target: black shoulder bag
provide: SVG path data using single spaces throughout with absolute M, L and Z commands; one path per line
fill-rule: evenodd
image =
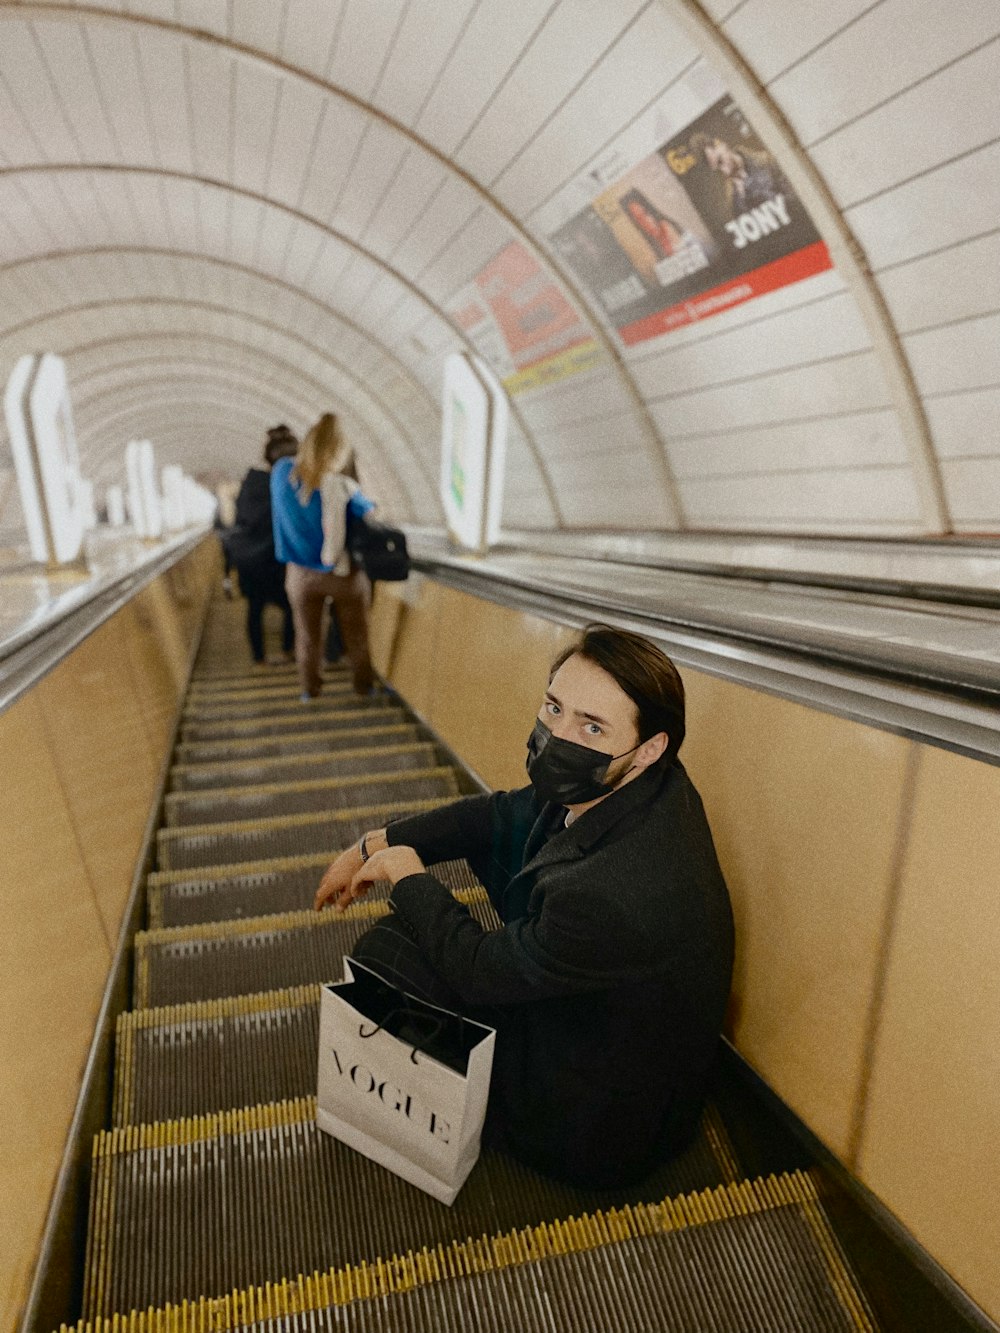
M 347 522 L 347 549 L 353 561 L 362 568 L 371 581 L 402 581 L 407 579 L 409 572 L 409 560 L 405 535 L 401 530 L 378 522 L 366 516 L 358 516 L 348 511 Z

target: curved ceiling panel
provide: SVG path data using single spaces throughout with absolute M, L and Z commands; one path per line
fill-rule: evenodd
M 1000 477 L 1000 455 L 969 438 L 974 399 L 997 393 L 982 366 L 1000 314 L 990 283 L 956 281 L 948 248 L 961 244 L 984 273 L 996 267 L 996 113 L 986 90 L 995 85 L 999 17 L 990 5 L 947 17 L 928 0 L 915 0 L 919 21 L 898 23 L 902 0 L 837 0 L 836 13 L 788 11 L 787 0 L 366 0 L 119 0 L 113 4 L 0 3 L 0 294 L 0 372 L 28 336 L 63 337 L 62 352 L 99 341 L 89 321 L 98 299 L 115 336 L 160 331 L 239 343 L 256 366 L 261 356 L 304 367 L 325 391 L 317 398 L 301 379 L 302 421 L 322 403 L 354 413 L 361 447 L 393 482 L 399 512 L 434 523 L 441 358 L 474 343 L 512 387 L 513 428 L 505 521 L 518 526 L 697 526 L 892 533 L 1000 523 L 983 485 Z M 616 304 L 624 289 L 570 258 L 558 230 L 595 208 L 632 259 L 646 242 L 619 212 L 624 181 L 662 167 L 666 142 L 726 100 L 729 80 L 773 159 L 823 203 L 815 219 L 842 270 L 815 271 L 727 309 L 725 292 L 652 333 L 622 334 Z M 523 270 L 491 343 L 467 317 L 503 262 Z M 578 353 L 549 365 L 544 333 L 566 316 Z M 232 435 L 218 429 L 225 397 L 201 404 L 225 467 L 236 463 Z M 163 407 L 151 400 L 117 423 L 163 434 Z M 246 395 L 262 422 L 282 397 L 264 379 Z M 867 55 L 894 39 L 893 67 L 875 69 Z M 105 420 L 80 414 L 84 452 Z M 191 469 L 196 453 L 172 436 L 171 455 Z M 159 323 L 150 324 L 150 304 L 172 301 Z M 128 344 L 106 342 L 116 362 Z
M 441 307 L 519 230 L 489 196 L 415 132 L 358 104 L 357 83 L 334 89 L 260 49 L 253 55 L 194 30 L 101 12 L 91 6 L 19 7 L 32 21 L 13 25 L 12 52 L 22 76 L 50 92 L 43 133 L 26 134 L 9 160 L 29 170 L 11 173 L 14 197 L 4 212 L 20 253 L 37 211 L 61 213 L 76 224 L 75 240 L 82 247 L 119 230 L 122 244 L 139 229 L 159 247 L 206 251 L 274 272 L 343 308 L 364 312 L 374 328 L 422 354 L 433 383 L 439 382 L 441 353 L 456 334 L 432 328 L 424 304 Z M 662 483 L 665 466 L 647 415 L 626 382 L 630 415 L 628 435 L 646 455 L 646 472 Z M 113 201 L 96 202 L 93 172 L 72 189 L 62 168 L 85 162 L 105 170 L 127 164 Z M 553 516 L 559 517 L 555 489 L 540 461 L 530 426 L 522 418 L 517 424 Z M 67 125 L 100 120 L 104 132 L 81 137 L 67 132 Z M 31 204 L 24 201 L 26 176 L 43 176 Z M 386 275 L 401 277 L 413 300 L 401 299 Z M 267 152 L 261 155 L 261 121 L 272 128 Z M 135 116 L 135 97 L 142 99 L 146 114 Z M 71 11 L 87 17 L 83 24 L 69 22 Z

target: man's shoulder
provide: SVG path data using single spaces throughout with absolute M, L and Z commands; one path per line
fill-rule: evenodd
M 588 829 L 581 823 L 580 834 L 594 852 L 607 848 L 611 854 L 624 843 L 642 847 L 644 855 L 673 859 L 692 843 L 710 836 L 706 815 L 698 792 L 683 766 L 675 759 L 667 768 L 645 774 L 623 790 L 619 809 L 615 810 L 609 801 L 601 832 L 595 825 Z

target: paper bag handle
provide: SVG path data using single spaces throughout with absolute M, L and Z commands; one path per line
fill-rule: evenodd
M 369 1032 L 365 1032 L 363 1023 L 359 1025 L 359 1038 L 368 1039 L 373 1037 L 382 1030 L 391 1019 L 398 1015 L 404 1015 L 415 1021 L 426 1022 L 430 1016 L 418 1010 L 413 1009 L 405 1005 L 395 1007 L 388 1011 L 381 1021 Z M 439 1035 L 444 1025 L 444 1018 L 433 1018 L 431 1030 L 428 1032 L 426 1040 L 431 1040 Z M 417 1062 L 416 1056 L 420 1046 L 413 1046 L 410 1053 L 410 1059 L 416 1066 Z M 455 1015 L 461 1021 L 462 1015 Z

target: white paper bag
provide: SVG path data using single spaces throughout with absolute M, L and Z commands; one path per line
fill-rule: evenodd
M 317 1114 L 318 1127 L 445 1203 L 451 1204 L 478 1158 L 489 1089 L 495 1039 L 495 1030 L 405 994 L 353 959 L 345 958 L 345 980 L 324 986 L 321 997 Z M 446 1044 L 448 1064 L 424 1050 L 442 1050 Z

